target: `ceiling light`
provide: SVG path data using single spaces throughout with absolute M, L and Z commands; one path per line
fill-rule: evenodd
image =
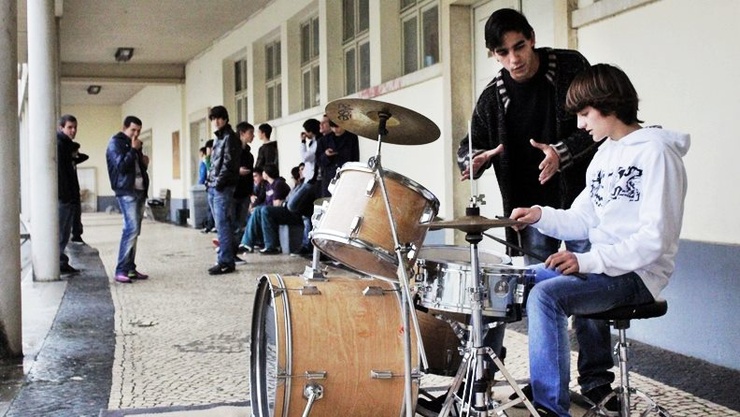
M 95 95 L 99 94 L 101 90 L 101 86 L 99 85 L 91 85 L 87 87 L 87 93 L 91 95 Z
M 134 48 L 130 47 L 121 47 L 116 50 L 115 56 L 115 60 L 118 62 L 128 62 L 132 57 L 134 52 Z

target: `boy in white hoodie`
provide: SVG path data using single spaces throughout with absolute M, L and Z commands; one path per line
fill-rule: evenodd
M 536 283 L 529 295 L 527 304 L 531 382 L 536 406 L 542 416 L 569 416 L 569 342 L 567 332 L 567 316 L 601 312 L 620 306 L 652 302 L 666 285 L 673 271 L 682 221 L 687 179 L 682 159 L 690 145 L 689 135 L 652 127 L 642 128 L 637 117 L 638 97 L 632 83 L 619 68 L 599 63 L 576 76 L 567 93 L 566 107 L 577 115 L 578 127 L 587 131 L 595 141 L 604 141 L 587 169 L 585 188 L 567 211 L 537 206 L 513 209 L 511 218 L 535 227 L 544 234 L 564 240 L 589 239 L 592 248 L 586 253 L 559 252 L 547 258 L 544 264 L 535 265 Z

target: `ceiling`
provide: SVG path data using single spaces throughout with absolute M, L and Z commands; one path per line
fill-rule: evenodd
M 184 81 L 185 64 L 227 33 L 269 4 L 271 0 L 55 0 L 56 14 L 62 16 L 59 21 L 62 89 L 62 105 L 120 105 L 146 85 L 180 83 Z M 27 41 L 26 0 L 18 0 L 19 61 L 27 62 Z M 133 59 L 126 63 L 117 63 L 113 57 L 118 47 L 134 47 Z M 102 85 L 99 95 L 88 95 L 86 89 L 91 84 Z

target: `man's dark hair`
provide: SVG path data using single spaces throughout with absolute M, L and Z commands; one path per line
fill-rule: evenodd
M 639 100 L 636 90 L 626 74 L 619 68 L 606 64 L 596 64 L 578 73 L 574 78 L 566 94 L 566 109 L 573 113 L 577 113 L 586 107 L 591 106 L 605 116 L 614 114 L 621 121 L 627 125 L 642 121 L 637 118 L 638 104 Z
M 205 147 L 208 148 L 213 148 L 214 140 L 212 139 L 210 139 L 205 142 Z
M 124 127 L 127 128 L 132 124 L 135 124 L 139 126 L 143 126 L 142 120 L 135 116 L 130 115 L 125 117 L 123 124 Z
M 199 147 L 199 152 L 205 155 L 206 153 L 206 147 L 204 146 L 200 148 Z
M 261 167 L 255 167 L 252 171 L 253 174 L 259 174 L 261 176 L 263 173 L 263 168 Z
M 267 174 L 270 178 L 277 179 L 279 176 L 279 171 L 278 167 L 274 164 L 265 164 L 262 168 L 264 174 Z
M 236 129 L 237 133 L 241 134 L 242 133 L 250 130 L 254 131 L 254 126 L 246 121 L 242 121 L 244 122 L 241 122 L 236 125 Z
M 527 40 L 531 40 L 534 33 L 534 30 L 527 20 L 525 16 L 516 10 L 507 8 L 503 8 L 493 12 L 487 21 L 485 27 L 485 37 L 486 47 L 490 50 L 494 50 L 502 45 L 503 41 L 503 36 L 508 32 L 515 32 L 523 34 Z
M 259 130 L 263 132 L 268 139 L 271 137 L 272 130 L 273 130 L 272 126 L 266 123 L 264 123 L 259 125 Z
M 303 127 L 306 132 L 312 133 L 317 139 L 320 135 L 321 137 L 320 128 L 320 122 L 317 120 L 312 118 L 307 120 L 303 123 Z
M 294 179 L 292 180 L 298 181 L 300 178 L 300 169 L 298 166 L 291 168 L 291 177 Z
M 77 121 L 76 117 L 70 114 L 66 114 L 61 116 L 58 122 L 58 126 L 63 127 L 67 124 L 67 122 L 77 123 Z
M 218 105 L 210 109 L 209 114 L 209 120 L 213 120 L 217 118 L 223 119 L 224 120 L 229 121 L 229 118 L 227 109 L 223 106 Z

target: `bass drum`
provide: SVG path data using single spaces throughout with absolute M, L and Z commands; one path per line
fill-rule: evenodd
M 272 274 L 260 278 L 256 294 L 252 320 L 250 390 L 253 416 L 274 417 L 302 416 L 307 407 L 306 388 L 323 390 L 322 397 L 313 401 L 310 416 L 401 416 L 404 406 L 404 341 L 399 292 L 391 282 L 365 278 L 332 277 L 325 281 L 308 281 L 298 276 L 283 276 Z M 412 368 L 418 369 L 417 337 L 411 332 Z M 412 383 L 414 403 L 418 392 L 418 381 Z

